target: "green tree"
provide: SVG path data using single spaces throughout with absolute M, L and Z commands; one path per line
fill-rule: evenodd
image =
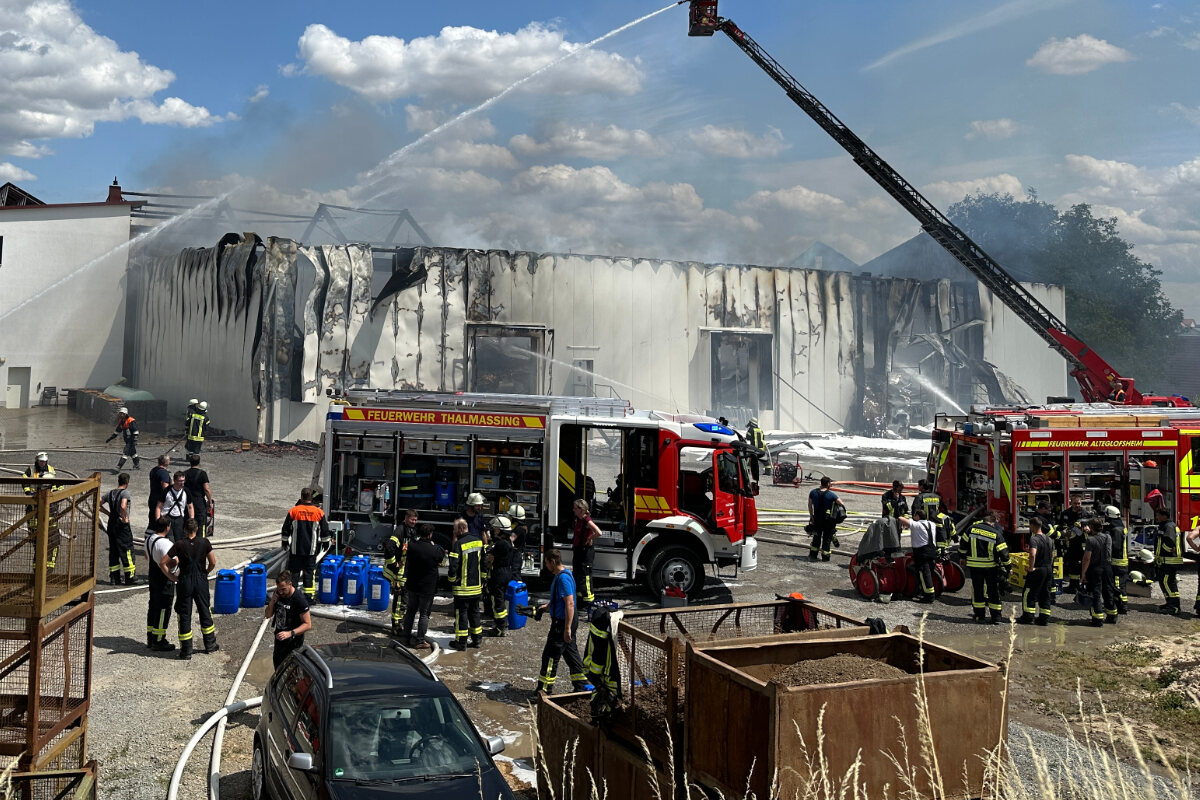
M 1065 287 L 1066 321 L 1072 331 L 1124 376 L 1135 378 L 1142 393 L 1168 393 L 1173 391 L 1170 357 L 1181 329 L 1182 315 L 1162 292 L 1159 270 L 1134 255 L 1132 244 L 1121 238 L 1115 218 L 1096 218 L 1088 204 L 1078 204 L 1062 212 L 1041 200 L 1031 189 L 1024 200 L 1015 200 L 1011 195 L 987 194 L 969 196 L 949 208 L 949 217 L 1019 280 L 1059 284 Z

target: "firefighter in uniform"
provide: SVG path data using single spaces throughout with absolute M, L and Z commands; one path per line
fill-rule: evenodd
M 940 495 L 933 491 L 931 486 L 927 480 L 921 478 L 918 482 L 918 493 L 913 502 L 913 510 L 920 509 L 924 512 L 925 519 L 932 521 L 939 524 L 943 515 L 941 508 L 942 502 Z
M 105 494 L 101 504 L 101 511 L 107 509 L 108 518 L 106 528 L 109 541 L 109 575 L 111 584 L 117 585 L 123 582 L 128 585 L 134 585 L 136 571 L 133 555 L 133 536 L 129 516 L 132 499 L 128 489 L 130 478 L 129 473 L 120 473 L 118 477 L 118 487 Z
M 513 561 L 515 551 L 510 541 L 512 524 L 507 516 L 496 516 L 491 523 L 491 543 L 487 553 L 488 569 L 487 593 L 491 597 L 492 619 L 494 626 L 490 631 L 491 636 L 504 637 L 508 626 L 508 612 L 506 600 L 506 592 L 509 583 L 513 578 Z
M 588 611 L 595 598 L 593 593 L 592 572 L 595 555 L 595 540 L 601 533 L 589 513 L 588 502 L 584 499 L 577 499 L 572 506 L 575 517 L 573 536 L 572 571 L 577 587 L 577 594 L 579 602 L 578 614 L 583 614 Z
M 403 527 L 397 529 L 383 542 L 384 566 L 384 576 L 392 586 L 391 621 L 393 634 L 398 635 L 405 612 L 404 588 L 407 548 L 410 542 L 416 538 L 415 530 L 418 519 L 417 511 L 410 509 L 405 512 Z
M 468 495 L 465 505 L 465 509 L 458 518 L 467 522 L 468 530 L 482 540 L 486 530 L 485 518 L 482 511 L 485 501 L 481 493 L 475 492 Z
M 1159 578 L 1159 584 L 1165 598 L 1165 604 L 1158 608 L 1161 612 L 1172 615 L 1178 615 L 1180 608 L 1180 595 L 1178 589 L 1177 571 L 1183 562 L 1183 538 L 1174 521 L 1170 520 L 1168 509 L 1162 508 L 1155 511 L 1155 520 L 1158 526 L 1158 532 L 1155 545 L 1155 563 Z
M 52 570 L 55 566 L 61 538 L 55 513 L 56 509 L 67 501 L 59 501 L 51 504 L 48 525 L 47 550 L 47 568 Z M 48 455 L 44 451 L 36 454 L 34 464 L 24 472 L 23 477 L 28 478 L 53 478 L 57 476 L 53 467 L 48 464 Z M 31 514 L 28 525 L 31 532 L 36 532 L 38 523 L 36 506 L 27 506 L 27 512 Z M 36 492 L 36 487 L 32 484 L 28 484 L 22 487 L 24 492 L 28 496 L 33 496 Z M 63 485 L 50 485 L 50 492 L 56 492 L 63 489 Z
M 1000 587 L 1002 582 L 1006 582 L 1009 565 L 1009 552 L 1002 531 L 998 528 L 996 514 L 988 513 L 984 521 L 974 523 L 960 542 L 960 552 L 965 558 L 972 582 L 972 601 L 973 615 L 976 622 L 986 622 L 987 611 L 991 610 L 991 624 L 999 624 L 1002 613 L 1000 598 Z
M 1120 509 L 1112 505 L 1105 507 L 1105 527 L 1112 541 L 1111 564 L 1117 613 L 1122 615 L 1127 613 L 1127 587 L 1129 571 L 1128 532 L 1121 517 Z
M 907 500 L 903 494 L 903 483 L 897 479 L 892 482 L 892 488 L 881 496 L 882 508 L 881 516 L 887 518 L 898 518 L 908 516 L 910 512 Z
M 760 468 L 760 462 L 767 457 L 767 453 L 763 431 L 759 426 L 757 418 L 751 418 L 748 423 L 745 439 L 754 450 L 754 456 L 751 460 L 752 479 L 756 484 L 759 480 Z
M 591 699 L 592 720 L 605 721 L 619 708 L 621 694 L 620 671 L 616 647 L 612 634 L 612 623 L 609 610 L 601 610 L 593 615 L 589 625 L 589 635 L 584 654 L 583 662 L 587 679 L 594 687 Z
M 470 530 L 466 521 L 461 518 L 455 522 L 455 542 L 449 553 L 448 579 L 452 587 L 455 621 L 455 638 L 450 647 L 462 651 L 468 646 L 468 634 L 471 647 L 478 647 L 482 639 L 482 627 L 480 615 L 480 600 L 483 593 L 483 540 Z
M 132 458 L 134 470 L 140 469 L 140 458 L 137 453 L 136 443 L 139 433 L 135 418 L 131 416 L 126 407 L 120 407 L 118 413 L 116 427 L 112 435 L 106 440 L 106 444 L 119 436 L 123 438 L 123 451 L 116 468 L 118 471 L 124 467 L 127 457 Z
M 168 552 L 168 556 L 178 561 L 178 590 L 175 603 L 175 609 L 178 615 L 179 660 L 189 660 L 193 654 L 192 612 L 194 603 L 198 614 L 206 653 L 212 653 L 220 649 L 215 636 L 215 624 L 212 618 L 208 576 L 216 566 L 216 559 L 210 540 L 198 536 L 198 526 L 194 519 L 188 519 L 184 524 L 185 539 L 176 542 Z
M 161 517 L 152 522 L 145 535 L 144 546 L 148 561 L 149 595 L 147 617 L 147 647 L 152 650 L 166 652 L 175 651 L 175 645 L 167 641 L 167 626 L 174 598 L 175 576 L 171 574 L 177 562 L 169 554 L 173 542 L 165 535 L 170 524 L 167 518 Z
M 1084 578 L 1083 594 L 1090 599 L 1090 617 L 1092 626 L 1101 627 L 1106 623 L 1115 624 L 1118 618 L 1111 562 L 1113 543 L 1105 528 L 1104 519 L 1097 518 L 1084 524 L 1087 535 L 1081 571 Z
M 1049 588 L 1053 569 L 1054 545 L 1043 529 L 1041 519 L 1035 516 L 1029 520 L 1029 539 L 1027 543 L 1029 560 L 1022 597 L 1022 614 L 1016 621 L 1021 624 L 1035 623 L 1041 626 L 1048 625 L 1052 612 L 1052 606 Z
M 203 443 L 209 422 L 207 413 L 208 407 L 207 401 L 201 401 L 191 408 L 186 421 L 186 439 L 185 452 L 199 454 L 202 450 Z
M 310 603 L 316 595 L 316 575 L 317 557 L 321 549 L 331 542 L 331 532 L 322 509 L 313 503 L 313 490 L 307 487 L 302 489 L 299 501 L 290 509 L 282 527 L 282 546 L 289 554 L 288 569 L 292 574 L 297 588 L 302 588 Z

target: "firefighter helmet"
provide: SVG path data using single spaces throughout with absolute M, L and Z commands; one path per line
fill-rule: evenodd
M 1105 516 L 1110 519 L 1115 519 L 1120 517 L 1121 513 L 1119 508 L 1113 505 L 1109 505 L 1104 508 Z
M 499 515 L 491 518 L 490 527 L 493 529 L 501 531 L 510 531 L 512 527 L 510 519 L 507 516 Z
M 510 509 L 511 517 L 518 522 L 525 520 L 526 515 L 525 509 L 520 505 L 513 505 Z
M 475 492 L 469 494 L 466 500 L 466 506 L 482 506 L 485 502 L 485 501 L 481 493 Z
M 36 453 L 35 462 L 48 462 L 48 455 L 45 451 Z
M 749 426 L 753 427 L 757 427 L 758 425 L 758 421 L 756 417 L 752 417 L 749 421 Z
M 1134 570 L 1129 573 L 1129 579 L 1131 583 L 1141 585 L 1148 585 L 1150 582 L 1141 571 Z
M 123 406 L 119 408 L 117 413 L 120 415 L 128 415 L 129 411 L 127 407 Z
M 205 412 L 208 410 L 208 405 L 207 401 L 201 401 L 197 406 L 200 411 Z
M 195 406 L 199 404 L 199 400 L 196 398 L 191 398 L 193 399 L 189 399 L 188 404 L 190 406 Z

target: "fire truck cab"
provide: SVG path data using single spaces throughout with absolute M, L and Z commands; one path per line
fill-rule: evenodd
M 1200 409 L 1117 406 L 1103 403 L 1020 407 L 996 406 L 973 407 L 968 415 L 937 415 L 928 465 L 929 476 L 951 513 L 959 519 L 981 509 L 997 512 L 1002 528 L 1019 544 L 1039 501 L 1048 501 L 1056 514 L 1078 497 L 1086 510 L 1116 505 L 1138 541 L 1145 541 L 1141 529 L 1154 526 L 1154 506 L 1163 505 L 1182 530 L 1192 530 L 1200 524 Z
M 525 574 L 538 574 L 543 550 L 558 547 L 569 564 L 574 524 L 573 502 L 584 498 L 602 535 L 596 543 L 593 577 L 645 581 L 654 595 L 673 585 L 694 597 L 702 587 L 708 565 L 736 570 L 756 567 L 757 514 L 749 470 L 752 453 L 731 430 L 706 417 L 635 411 L 625 401 L 593 398 L 368 391 L 352 391 L 329 407 L 322 453 L 325 512 L 365 549 L 371 548 L 402 521 L 405 509 L 412 508 L 446 540 L 470 493 L 484 496 L 486 516 L 509 513 L 518 504 L 525 510 L 529 533 L 522 545 Z

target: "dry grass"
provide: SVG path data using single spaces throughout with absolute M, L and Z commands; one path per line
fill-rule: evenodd
M 1098 691 L 1093 698 L 1077 684 L 1073 719 L 1063 716 L 1064 736 L 1069 745 L 1055 752 L 1043 752 L 1028 734 L 1024 736 L 1029 753 L 1024 769 L 1017 765 L 1003 739 L 978 757 L 984 761 L 984 797 L 990 800 L 1180 800 L 1191 798 L 1191 773 L 1185 757 L 1182 768 L 1176 766 L 1156 738 L 1141 731 L 1141 738 L 1123 715 L 1106 707 Z M 870 797 L 858 779 L 863 754 L 842 774 L 833 774 L 824 755 L 823 711 L 818 721 L 816 742 L 805 742 L 797 727 L 798 746 L 807 775 L 792 774 L 800 784 L 786 797 L 779 791 L 779 775 L 773 775 L 768 796 L 760 797 L 750 790 L 750 774 L 741 795 L 731 797 L 691 782 L 687 774 L 672 765 L 666 783 L 660 780 L 645 742 L 640 740 L 646 762 L 644 794 L 657 800 L 911 800 L 946 800 L 945 771 L 959 766 L 939 763 L 933 742 L 923 671 L 914 690 L 920 728 L 918 754 L 911 753 L 903 735 L 900 755 L 887 754 L 896 771 L 896 781 Z M 574 751 L 570 744 L 564 746 L 561 775 L 550 775 L 535 724 L 532 732 L 541 787 L 539 796 L 547 800 L 608 800 L 611 789 L 588 772 L 588 797 L 573 797 Z M 1179 690 L 1187 697 L 1186 713 L 1200 715 L 1200 697 L 1191 688 Z M 1015 624 L 1010 623 L 1007 664 L 1011 664 L 1017 634 Z M 1166 774 L 1154 774 L 1150 760 L 1160 763 Z M 1005 693 L 1007 701 L 1009 670 L 1005 670 Z M 613 794 L 614 800 L 624 800 L 625 794 Z M 924 640 L 924 619 L 918 635 Z M 672 741 L 667 752 L 678 752 Z M 1132 761 L 1121 759 L 1126 753 L 1132 754 Z

